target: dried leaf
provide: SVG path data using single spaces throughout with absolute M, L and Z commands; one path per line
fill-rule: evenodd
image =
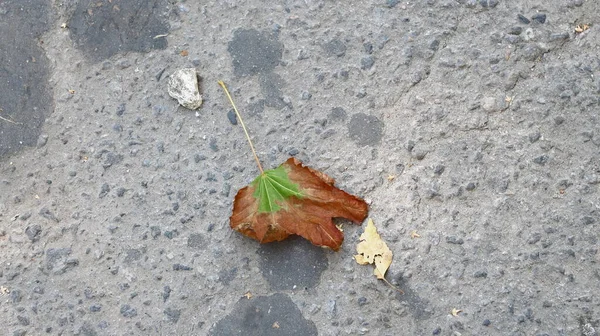
M 374 275 L 379 279 L 385 279 L 384 277 L 387 270 L 391 264 L 393 256 L 392 252 L 381 238 L 371 218 L 369 220 L 364 232 L 360 237 L 360 242 L 357 246 L 357 251 L 359 254 L 354 256 L 355 259 L 360 265 L 371 264 L 375 265 Z
M 323 173 L 305 166 L 298 159 L 290 158 L 277 168 L 266 171 L 260 175 L 249 185 L 239 190 L 234 200 L 233 212 L 230 218 L 230 226 L 235 230 L 262 243 L 280 241 L 294 234 L 304 237 L 316 245 L 330 248 L 336 251 L 340 249 L 343 239 L 343 233 L 332 223 L 332 218 L 342 217 L 360 224 L 366 217 L 369 208 L 364 201 L 333 186 L 334 180 Z

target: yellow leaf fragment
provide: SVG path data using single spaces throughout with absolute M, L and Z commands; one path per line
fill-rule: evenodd
M 385 279 L 384 276 L 392 261 L 393 254 L 386 244 L 381 238 L 371 218 L 369 219 L 364 232 L 360 237 L 360 241 L 357 247 L 358 254 L 354 256 L 355 260 L 362 265 L 371 264 L 375 265 L 374 275 L 379 279 Z
M 416 230 L 412 230 L 410 234 L 412 239 L 416 238 L 420 238 L 421 237 L 417 232 Z
M 273 323 L 272 328 L 275 329 L 279 329 L 280 327 L 279 323 L 277 321 Z
M 244 296 L 248 299 L 251 299 L 253 296 L 251 292 L 249 291 L 242 296 Z
M 460 312 L 461 312 L 463 311 L 459 309 L 453 308 L 451 312 L 451 314 L 455 317 L 457 317 Z
M 581 33 L 589 29 L 589 24 L 580 24 L 576 26 L 575 31 L 577 33 Z

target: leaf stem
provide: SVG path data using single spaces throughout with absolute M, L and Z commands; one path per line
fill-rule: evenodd
M 251 149 L 256 162 L 261 173 L 263 175 L 264 171 L 257 155 L 254 147 L 242 118 L 229 92 L 224 82 L 220 80 L 219 79 L 218 83 L 223 89 L 225 92 L 235 112 L 237 117 L 240 121 L 240 123 L 244 131 L 246 137 Z
M 16 122 L 7 118 L 5 118 L 1 116 L 0 115 L 0 120 L 7 121 L 5 122 L 11 123 L 17 125 L 21 125 L 21 123 Z M 0 113 L 4 111 L 2 110 L 4 109 L 0 108 Z
M 399 288 L 396 287 L 389 282 L 388 281 L 388 280 L 384 278 L 386 277 L 383 277 L 382 280 L 387 284 L 394 290 L 398 291 L 402 296 L 403 294 L 404 296 L 405 292 Z

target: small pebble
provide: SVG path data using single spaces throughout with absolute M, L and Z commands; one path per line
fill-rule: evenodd
M 536 21 L 541 24 L 544 24 L 546 20 L 546 14 L 545 14 L 537 13 L 539 14 L 535 14 L 532 18 L 532 20 Z
M 237 117 L 234 110 L 229 110 L 227 114 L 227 117 L 229 121 L 232 125 L 236 125 L 238 124 Z
M 509 29 L 508 34 L 515 35 L 520 35 L 522 32 L 522 27 L 518 26 L 514 26 Z
M 116 111 L 116 115 L 118 116 L 122 116 L 124 113 L 126 109 L 126 105 L 125 103 L 121 103 L 117 108 Z
M 483 321 L 483 325 L 485 326 L 489 326 L 491 323 L 492 322 L 488 319 L 486 319 Z
M 549 156 L 547 155 L 542 155 L 533 159 L 533 162 L 540 165 L 544 165 L 548 162 L 549 158 Z
M 476 271 L 473 276 L 476 278 L 487 278 L 487 271 L 479 270 L 481 271 Z
M 518 14 L 518 19 L 521 23 L 528 24 L 530 23 L 530 20 L 521 14 Z
M 361 69 L 363 70 L 367 70 L 371 68 L 374 64 L 375 60 L 374 60 L 373 56 L 368 56 L 361 59 Z
M 192 270 L 192 268 L 188 266 L 180 264 L 174 264 L 173 266 L 173 270 L 178 271 L 185 271 Z
M 446 242 L 450 244 L 453 244 L 460 245 L 464 244 L 464 240 L 462 238 L 458 238 L 454 236 L 447 236 L 446 238 Z
M 359 306 L 364 306 L 367 302 L 367 298 L 365 297 L 359 297 L 357 301 Z
M 104 183 L 101 187 L 101 189 L 99 193 L 99 198 L 102 198 L 106 196 L 110 190 L 110 186 L 106 183 Z
M 129 305 L 130 304 L 125 304 L 121 306 L 120 311 L 121 315 L 127 318 L 131 318 L 137 316 L 137 310 Z

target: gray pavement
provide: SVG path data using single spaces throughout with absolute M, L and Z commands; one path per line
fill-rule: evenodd
M 600 194 L 600 36 L 600 3 L 592 0 L 515 1 L 497 0 L 358 1 L 340 2 L 307 0 L 271 2 L 226 0 L 214 2 L 143 0 L 0 0 L 0 317 L 5 335 L 598 335 L 600 331 Z M 234 194 L 259 174 L 218 80 L 225 80 L 241 110 L 264 166 L 272 168 L 293 156 L 335 178 L 338 187 L 368 200 L 371 218 L 395 255 L 386 279 L 404 291 L 402 295 L 374 277 L 372 267 L 359 265 L 352 259 L 362 228 L 340 219 L 346 238 L 339 253 L 314 246 L 300 237 L 262 245 L 228 228 Z M 178 69 L 191 67 L 199 72 L 204 103 L 197 113 L 183 108 L 167 95 L 167 77 Z

